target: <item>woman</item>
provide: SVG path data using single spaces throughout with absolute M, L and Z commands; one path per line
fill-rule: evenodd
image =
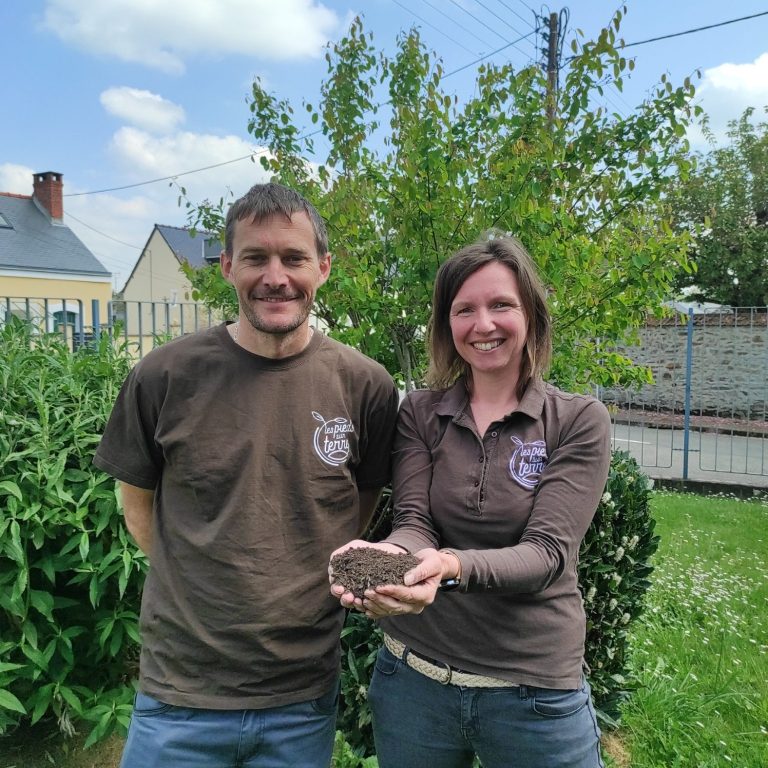
M 367 592 L 361 601 L 335 583 L 331 591 L 344 603 L 380 620 L 387 641 L 379 653 L 369 693 L 380 768 L 470 768 L 475 754 L 486 768 L 594 768 L 601 765 L 598 728 L 583 671 L 585 616 L 577 581 L 577 552 L 603 492 L 610 460 L 610 423 L 606 409 L 592 397 L 564 393 L 541 380 L 551 355 L 551 326 L 544 291 L 531 258 L 517 240 L 502 237 L 465 247 L 442 265 L 436 278 L 430 339 L 429 390 L 410 393 L 401 406 L 393 461 L 394 527 L 386 541 L 373 546 L 392 552 L 412 551 L 422 562 L 406 575 L 405 586 L 383 586 Z M 346 546 L 371 546 L 358 540 Z

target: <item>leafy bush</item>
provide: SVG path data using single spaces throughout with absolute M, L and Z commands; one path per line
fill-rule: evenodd
M 659 545 L 659 537 L 654 534 L 655 522 L 649 509 L 650 483 L 635 460 L 626 452 L 618 451 L 613 454 L 605 492 L 580 550 L 579 577 L 587 618 L 587 628 L 585 657 L 590 670 L 589 677 L 598 713 L 607 724 L 614 726 L 620 704 L 632 688 L 628 667 L 628 633 L 633 622 L 643 611 L 645 594 L 650 586 L 649 576 L 653 568 L 649 562 Z
M 371 678 L 378 649 L 383 643 L 382 631 L 377 624 L 356 611 L 350 611 L 347 616 L 344 628 L 341 635 L 342 657 L 340 700 L 337 727 L 341 730 L 351 749 L 360 756 L 370 755 L 374 753 L 374 744 L 370 710 L 367 700 L 368 685 Z
M 619 705 L 631 688 L 627 662 L 629 628 L 642 611 L 644 596 L 650 584 L 648 577 L 652 570 L 649 561 L 658 546 L 658 537 L 653 534 L 655 524 L 649 509 L 650 484 L 635 460 L 625 452 L 614 452 L 605 491 L 580 551 L 579 578 L 587 615 L 586 660 L 590 670 L 589 678 L 599 716 L 608 725 L 615 724 Z M 359 755 L 373 754 L 374 749 L 370 711 L 367 704 L 367 687 L 381 640 L 381 630 L 361 614 L 350 611 L 342 635 L 342 665 L 341 705 L 338 724 L 352 749 Z M 376 533 L 370 540 L 382 539 L 388 530 L 389 498 L 382 503 L 383 520 L 377 524 Z
M 378 762 L 375 756 L 363 757 L 356 752 L 350 745 L 345 738 L 343 731 L 337 730 L 335 736 L 335 741 L 331 764 L 332 768 L 378 768 Z
M 90 742 L 129 720 L 131 708 L 130 664 L 135 661 L 138 645 L 138 608 L 146 561 L 127 536 L 117 504 L 114 481 L 91 465 L 91 460 L 118 391 L 132 364 L 125 347 L 115 347 L 106 334 L 91 347 L 72 352 L 57 335 L 38 335 L 22 322 L 13 321 L 0 330 L 0 380 L 3 399 L 0 408 L 0 734 L 27 715 L 33 724 L 45 715 L 55 714 L 63 731 L 72 731 L 72 720 L 80 717 L 95 723 Z

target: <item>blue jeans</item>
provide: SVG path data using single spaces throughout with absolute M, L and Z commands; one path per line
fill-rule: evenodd
M 508 688 L 472 688 L 441 684 L 412 669 L 382 646 L 378 655 L 368 697 L 372 711 L 375 743 L 380 768 L 471 768 L 475 753 L 485 768 L 602 768 L 599 743 L 599 732 L 587 681 L 577 690 L 558 690 L 524 686 Z
M 196 709 L 165 704 L 141 692 L 137 693 L 127 739 L 120 768 L 328 768 L 332 756 L 338 700 L 338 684 L 327 694 L 307 702 L 260 710 L 220 710 Z

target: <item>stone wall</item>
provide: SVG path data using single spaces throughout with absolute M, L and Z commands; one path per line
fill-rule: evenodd
M 768 329 L 765 312 L 741 311 L 727 315 L 702 315 L 694 317 L 692 344 L 692 378 L 691 401 L 692 414 L 723 415 L 762 420 L 768 419 Z M 623 349 L 636 363 L 650 367 L 655 384 L 643 387 L 640 391 L 605 390 L 602 398 L 607 402 L 626 403 L 656 409 L 678 411 L 684 410 L 687 336 L 686 317 L 650 323 L 640 331 L 641 342 L 640 346 Z

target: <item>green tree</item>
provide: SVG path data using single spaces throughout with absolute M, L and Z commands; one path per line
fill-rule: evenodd
M 333 334 L 384 363 L 409 388 L 419 383 L 434 273 L 446 256 L 491 229 L 515 233 L 533 254 L 550 289 L 556 346 L 551 378 L 565 388 L 583 389 L 590 384 L 645 380 L 646 374 L 612 351 L 652 311 L 657 313 L 678 270 L 687 267 L 686 233 L 673 233 L 659 207 L 672 177 L 688 173 L 684 136 L 690 116 L 691 82 L 676 89 L 663 78 L 656 92 L 625 118 L 596 104 L 597 97 L 612 85 L 619 89 L 634 63 L 622 55 L 617 37 L 622 15 L 620 10 L 595 41 L 573 40 L 571 64 L 558 97 L 554 120 L 547 119 L 547 82 L 536 66 L 516 71 L 510 65 L 478 67 L 475 94 L 462 105 L 445 87 L 451 84 L 439 59 L 425 49 L 416 31 L 400 34 L 394 57 L 379 53 L 358 19 L 353 22 L 347 35 L 327 52 L 328 73 L 317 106 L 306 102 L 300 111 L 266 91 L 258 80 L 254 83 L 249 132 L 270 151 L 259 159 L 277 180 L 299 189 L 315 204 L 328 223 L 335 260 L 330 279 L 318 298 L 318 313 Z M 190 207 L 192 223 L 220 230 L 223 203 Z M 218 302 L 234 306 L 233 296 L 220 292 L 210 274 L 200 273 L 193 280 L 204 296 L 218 290 Z M 312 137 L 320 132 L 330 150 L 319 161 Z M 320 128 L 313 133 L 301 133 L 299 115 Z
M 768 123 L 753 124 L 754 109 L 748 108 L 739 119 L 729 122 L 728 145 L 697 155 L 696 170 L 677 183 L 670 198 L 677 230 L 692 232 L 691 256 L 697 265 L 697 273 L 680 275 L 676 285 L 680 289 L 695 285 L 694 297 L 737 306 L 768 305 Z

